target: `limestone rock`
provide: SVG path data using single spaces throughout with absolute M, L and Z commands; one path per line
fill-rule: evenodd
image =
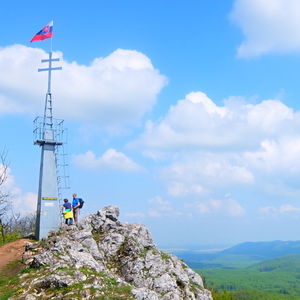
M 211 293 L 203 287 L 202 278 L 174 255 L 167 254 L 157 249 L 147 228 L 139 224 L 126 224 L 119 221 L 119 208 L 115 206 L 108 206 L 84 219 L 76 226 L 63 226 L 59 231 L 50 233 L 47 239 L 27 245 L 23 258 L 33 271 L 21 276 L 22 292 L 10 299 L 42 299 L 46 294 L 48 299 L 97 299 L 105 296 L 105 299 L 170 300 L 212 300 Z

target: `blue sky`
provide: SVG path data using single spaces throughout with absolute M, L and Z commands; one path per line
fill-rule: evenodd
M 54 23 L 53 49 L 62 60 L 63 71 L 54 73 L 53 85 L 54 116 L 64 119 L 69 131 L 67 150 L 69 155 L 71 187 L 66 196 L 70 197 L 74 191 L 86 201 L 82 216 L 109 204 L 120 206 L 122 221 L 143 223 L 149 227 L 157 244 L 162 247 L 184 246 L 227 245 L 249 240 L 300 239 L 296 229 L 300 224 L 299 182 L 300 168 L 300 129 L 298 69 L 300 58 L 300 5 L 297 0 L 255 0 L 141 1 L 52 1 L 49 7 L 37 1 L 3 3 L 0 13 L 0 100 L 1 148 L 7 148 L 10 165 L 10 174 L 6 189 L 10 189 L 16 210 L 27 212 L 34 210 L 38 185 L 40 149 L 32 143 L 32 119 L 42 114 L 46 89 L 46 75 L 36 72 L 49 50 L 50 41 L 29 43 L 32 36 L 53 19 Z

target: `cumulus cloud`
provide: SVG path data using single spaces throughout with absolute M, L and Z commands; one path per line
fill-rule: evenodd
M 110 169 L 127 172 L 135 172 L 140 171 L 143 169 L 132 160 L 124 154 L 113 149 L 109 149 L 103 153 L 102 156 L 98 157 L 91 151 L 87 151 L 86 153 L 82 154 L 74 155 L 73 160 L 76 165 L 83 168 L 90 169 L 101 170 Z
M 127 213 L 125 216 L 128 218 L 150 218 L 171 217 L 178 216 L 182 215 L 182 212 L 175 209 L 170 201 L 166 200 L 159 196 L 156 196 L 148 200 L 149 207 L 146 212 L 137 212 Z
M 177 177 L 170 173 L 174 167 L 178 170 L 181 169 L 182 173 L 182 175 L 184 174 L 184 170 L 179 166 L 181 165 L 177 166 L 172 165 L 172 166 L 165 168 L 163 172 L 163 177 L 167 178 L 167 188 L 168 192 L 171 196 L 178 197 L 185 197 L 191 195 L 204 195 L 206 191 L 204 187 L 200 184 L 196 182 L 197 183 L 192 183 L 192 181 L 197 181 L 197 179 L 193 180 L 183 180 L 184 176 L 179 176 Z M 167 175 L 171 175 L 169 181 L 169 176 Z
M 231 18 L 241 29 L 245 37 L 245 39 L 239 47 L 238 52 L 238 57 L 252 57 L 273 52 L 286 53 L 298 51 L 300 50 L 300 38 L 299 34 L 300 26 L 300 2 L 296 0 L 236 0 L 231 14 Z
M 37 194 L 31 192 L 25 193 L 18 186 L 13 175 L 10 173 L 12 173 L 10 168 L 8 167 L 6 171 L 7 173 L 7 177 L 3 184 L 2 186 L 1 184 L 1 192 L 8 195 L 8 199 L 11 203 L 13 211 L 24 215 L 28 213 L 33 213 L 36 211 L 37 203 Z M 4 170 L 4 166 L 0 164 L 0 173 Z
M 145 216 L 145 214 L 140 212 L 135 212 L 131 213 L 127 213 L 125 214 L 125 218 L 131 219 L 140 218 L 144 218 Z
M 223 105 L 217 105 L 202 92 L 194 92 L 189 94 L 170 108 L 166 115 L 156 121 L 148 121 L 144 131 L 138 139 L 130 144 L 131 147 L 137 147 L 142 150 L 144 154 L 157 160 L 161 161 L 161 177 L 165 183 L 169 194 L 178 197 L 187 197 L 191 196 L 200 197 L 210 194 L 215 190 L 227 193 L 226 189 L 249 186 L 260 187 L 266 191 L 272 186 L 282 187 L 281 193 L 285 193 L 290 187 L 300 173 L 300 114 L 276 99 L 264 100 L 256 104 L 252 104 L 240 97 L 231 97 L 225 100 Z
M 191 207 L 195 208 L 196 211 L 200 214 L 205 214 L 218 213 L 235 217 L 244 215 L 246 212 L 244 208 L 236 200 L 230 199 L 220 200 L 213 199 L 206 201 L 202 201 L 192 205 Z
M 187 95 L 184 100 L 179 100 L 176 105 L 172 106 L 163 118 L 157 122 L 148 121 L 146 125 L 145 131 L 138 141 L 131 144 L 134 146 L 142 146 L 145 148 L 144 152 L 151 157 L 158 157 L 165 151 L 172 149 L 177 151 L 197 148 L 208 149 L 212 151 L 216 149 L 227 149 L 231 150 L 235 148 L 247 148 L 255 146 L 261 141 L 261 138 L 274 137 L 287 130 L 291 130 L 295 131 L 300 128 L 300 121 L 299 114 L 295 114 L 291 109 L 278 100 L 265 100 L 258 104 L 250 104 L 243 101 L 239 98 L 232 97 L 226 100 L 224 106 L 218 106 L 202 92 L 194 92 Z M 291 122 L 294 122 L 294 127 L 290 128 Z M 296 122 L 293 121 L 297 118 Z
M 63 70 L 55 72 L 53 76 L 53 92 L 54 112 L 55 116 L 67 119 L 87 121 L 110 127 L 135 124 L 155 103 L 157 95 L 166 83 L 166 78 L 160 74 L 158 70 L 154 68 L 149 58 L 138 51 L 118 49 L 106 57 L 94 59 L 90 65 L 81 65 L 76 62 L 61 61 Z M 0 73 L 0 113 L 42 113 L 47 82 L 46 72 L 38 73 L 36 68 L 43 67 L 39 60 L 47 58 L 47 54 L 41 49 L 28 47 L 21 45 L 14 45 L 0 48 L 0 69 L 5 71 Z M 53 56 L 62 58 L 63 54 L 57 51 Z
M 173 212 L 173 208 L 170 202 L 166 200 L 165 200 L 159 196 L 157 196 L 147 201 L 151 204 L 152 208 L 149 210 L 148 215 L 151 217 L 159 217 L 163 214 L 167 213 L 171 213 Z
M 178 159 L 170 165 L 163 168 L 161 173 L 163 178 L 167 185 L 168 192 L 173 196 L 177 196 L 181 197 L 185 196 L 194 195 L 200 196 L 206 194 L 207 190 L 216 187 L 220 188 L 226 186 L 241 184 L 250 184 L 254 183 L 254 177 L 252 173 L 243 166 L 232 165 L 228 160 L 227 162 L 225 156 L 219 155 L 211 155 L 207 153 L 199 153 L 191 153 L 180 159 Z
M 278 207 L 272 206 L 261 207 L 259 210 L 260 213 L 265 214 L 277 215 L 280 214 L 287 214 L 291 213 L 298 212 L 300 211 L 300 208 L 289 204 L 285 204 Z
M 300 151 L 300 135 L 295 137 L 286 137 L 275 141 L 273 140 L 265 140 L 261 142 L 259 151 L 247 152 L 243 155 L 245 159 L 251 166 L 269 173 L 273 173 L 284 172 L 291 175 L 300 173 L 300 159 L 299 155 Z
M 26 193 L 23 193 L 21 190 L 20 193 L 13 195 L 12 199 L 13 203 L 14 209 L 19 212 L 23 215 L 33 213 L 35 213 L 37 208 L 37 201 L 38 195 L 35 193 L 30 192 Z
M 183 214 L 181 212 L 174 209 L 171 202 L 166 200 L 159 196 L 156 196 L 148 201 L 149 205 L 150 203 L 150 208 L 147 213 L 147 216 L 153 218 L 157 218 L 167 216 L 178 216 Z

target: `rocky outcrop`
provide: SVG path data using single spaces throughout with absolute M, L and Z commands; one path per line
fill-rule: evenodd
M 143 225 L 122 223 L 118 220 L 120 210 L 114 206 L 108 206 L 84 219 L 77 226 L 65 226 L 56 232 L 52 232 L 48 238 L 39 242 L 27 245 L 24 255 L 24 261 L 29 267 L 22 273 L 20 291 L 11 299 L 111 299 L 164 300 L 199 299 L 208 300 L 212 299 L 210 292 L 204 289 L 201 277 L 193 271 L 182 261 L 175 256 L 158 250 L 155 246 L 148 230 Z

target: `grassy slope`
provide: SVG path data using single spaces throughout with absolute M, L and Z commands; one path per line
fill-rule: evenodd
M 84 289 L 84 286 L 90 284 L 95 276 L 101 279 L 102 285 L 98 290 L 102 292 L 102 296 L 97 297 L 96 299 L 103 300 L 128 300 L 133 299 L 131 292 L 132 287 L 131 286 L 118 283 L 116 279 L 109 276 L 103 273 L 98 273 L 86 268 L 78 269 L 87 276 L 87 280 L 72 285 L 67 287 L 57 288 L 49 288 L 45 290 L 47 296 L 52 299 L 56 299 L 56 295 L 63 295 L 68 294 L 65 299 L 83 299 L 81 293 Z M 20 287 L 20 280 L 19 276 L 23 274 L 23 276 L 29 276 L 30 281 L 35 278 L 45 274 L 50 275 L 52 270 L 48 268 L 33 269 L 25 266 L 21 261 L 14 261 L 6 266 L 5 268 L 0 271 L 0 300 L 6 300 L 23 292 L 23 288 Z M 70 269 L 59 268 L 59 271 L 63 271 L 67 274 L 74 272 L 74 270 L 71 266 Z M 97 290 L 90 287 L 91 294 Z M 57 271 L 53 271 L 54 274 Z
M 0 300 L 5 300 L 12 296 L 18 290 L 19 286 L 19 279 L 17 275 L 21 273 L 24 268 L 24 266 L 21 262 L 17 261 L 9 263 L 5 268 L 3 268 L 0 272 Z

